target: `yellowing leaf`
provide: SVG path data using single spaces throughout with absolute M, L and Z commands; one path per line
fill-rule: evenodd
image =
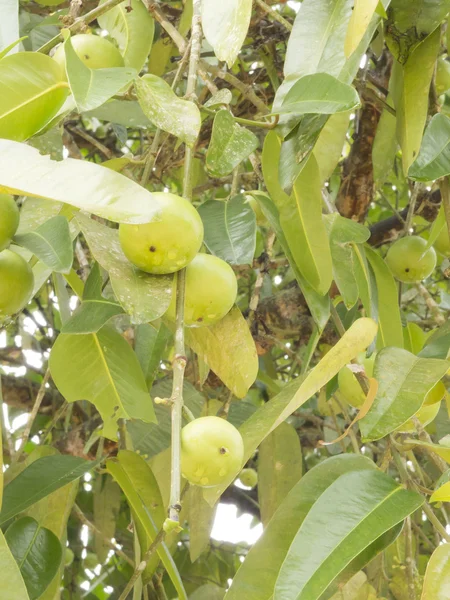
M 450 584 L 450 544 L 444 544 L 437 547 L 433 553 L 428 563 L 425 575 L 421 600 L 447 600 L 449 596 Z
M 345 55 L 347 58 L 356 50 L 368 27 L 377 7 L 379 0 L 355 0 L 354 7 L 349 22 L 346 36 L 344 46 Z
M 431 496 L 430 498 L 430 502 L 450 502 L 450 482 L 446 482 L 448 483 L 445 483 L 436 490 L 434 492 Z

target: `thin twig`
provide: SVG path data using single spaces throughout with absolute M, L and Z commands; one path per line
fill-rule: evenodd
M 174 26 L 169 22 L 164 13 L 160 8 L 158 4 L 153 0 L 148 0 L 144 3 L 146 3 L 147 8 L 151 13 L 155 19 L 168 34 L 174 42 L 178 48 L 181 54 L 183 54 L 186 48 L 187 42 Z
M 268 5 L 262 0 L 255 0 L 256 3 L 268 14 L 275 20 L 284 26 L 287 30 L 291 32 L 293 28 L 292 24 L 285 19 L 277 12 Z
M 426 304 L 429 309 L 434 320 L 438 325 L 442 325 L 446 323 L 446 319 L 440 308 L 431 295 L 427 289 L 423 284 L 419 283 L 420 284 L 416 284 L 416 287 L 423 298 Z

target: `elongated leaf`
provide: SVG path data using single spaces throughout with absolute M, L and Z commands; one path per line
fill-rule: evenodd
M 212 176 L 221 177 L 227 175 L 254 151 L 258 146 L 258 139 L 252 132 L 236 123 L 230 113 L 226 110 L 221 110 L 215 115 L 210 144 L 206 154 L 206 165 Z
M 375 184 L 382 185 L 392 169 L 397 149 L 396 124 L 396 117 L 387 110 L 385 108 L 381 115 L 376 132 L 372 150 L 372 160 L 374 175 Z M 392 96 L 390 93 L 385 101 L 393 108 Z
M 93 468 L 97 466 L 97 462 L 87 461 L 80 458 L 67 455 L 57 456 L 47 456 L 33 462 L 5 487 L 4 492 L 2 510 L 0 514 L 0 524 L 4 523 L 36 502 L 58 489 L 79 478 Z
M 258 359 L 255 345 L 247 324 L 238 308 L 234 307 L 222 320 L 210 327 L 192 328 L 186 330 L 186 342 L 223 382 L 233 393 L 237 398 L 243 398 L 256 378 L 258 370 Z
M 139 471 L 133 468 L 121 457 L 117 459 L 109 459 L 106 464 L 108 470 L 120 486 L 127 498 L 128 502 L 134 513 L 139 519 L 149 539 L 153 541 L 158 533 L 158 529 L 149 507 L 146 506 L 145 501 L 141 496 L 143 491 L 139 483 L 134 477 L 138 477 L 144 488 L 150 485 L 148 480 L 144 482 L 142 478 L 151 471 L 147 466 L 147 471 L 142 471 L 143 465 Z M 184 589 L 179 572 L 167 547 L 164 542 L 158 545 L 156 550 L 178 594 L 179 600 L 187 600 L 187 595 Z M 139 487 L 135 487 L 137 482 Z
M 286 496 L 302 476 L 302 456 L 299 437 L 296 430 L 290 425 L 282 422 L 261 444 L 258 457 L 258 496 L 262 522 L 266 526 Z
M 252 264 L 256 245 L 256 221 L 255 214 L 251 206 L 247 204 L 243 195 L 237 195 L 227 201 L 210 200 L 199 206 L 199 213 L 202 219 L 204 227 L 204 242 L 210 252 L 231 264 Z
M 326 114 L 331 114 L 349 111 L 359 106 L 360 102 L 359 97 L 355 89 L 351 86 L 341 82 L 334 77 L 325 73 L 314 73 L 316 74 L 307 75 L 297 80 L 286 95 L 281 106 L 277 111 L 281 114 L 295 114 L 299 115 L 307 113 Z
M 11 525 L 5 533 L 5 537 L 11 552 L 17 562 L 26 585 L 30 600 L 37 600 L 44 592 L 58 571 L 62 556 L 61 544 L 55 534 L 48 529 L 40 527 L 37 521 L 30 517 L 22 517 Z
M 427 340 L 424 347 L 419 354 L 422 357 L 446 359 L 450 357 L 450 323 L 447 321 L 432 334 Z
M 155 320 L 166 312 L 171 300 L 172 290 L 172 275 L 156 276 L 148 274 L 135 268 L 126 258 L 121 248 L 117 230 L 113 230 L 81 214 L 77 216 L 77 220 L 94 257 L 104 269 L 108 271 L 115 295 L 134 323 L 143 323 Z
M 190 486 L 189 491 L 188 508 L 189 512 L 188 516 L 189 526 L 189 550 L 191 562 L 195 562 L 200 555 L 206 550 L 210 542 L 210 536 L 214 521 L 216 510 L 216 506 L 211 507 L 203 498 L 203 489 L 197 486 Z
M 423 448 L 428 451 L 432 451 L 433 452 L 445 460 L 450 465 L 450 446 L 447 439 L 446 441 L 445 437 L 439 444 L 435 444 L 421 441 L 414 439 L 406 439 L 404 443 L 410 445 L 413 447 L 417 446 Z
M 313 153 L 318 165 L 320 173 L 321 181 L 324 182 L 331 176 L 340 159 L 344 145 L 350 117 L 350 111 L 333 115 L 329 118 L 326 124 L 323 128 L 314 147 Z
M 75 52 L 70 37 L 67 32 L 64 47 L 67 76 L 72 94 L 79 112 L 93 110 L 103 104 L 131 82 L 136 77 L 137 73 L 134 68 L 120 67 L 101 69 L 91 69 L 85 65 Z
M 116 41 L 124 60 L 126 66 L 135 69 L 139 72 L 144 65 L 150 52 L 153 40 L 154 32 L 154 21 L 152 17 L 144 4 L 141 0 L 132 0 L 130 6 L 132 10 L 127 10 L 123 3 L 109 10 L 109 11 L 98 17 L 98 23 L 102 28 L 107 30 Z M 105 0 L 101 0 L 100 5 L 104 4 Z
M 95 481 L 93 507 L 94 513 L 94 523 L 100 534 L 95 533 L 95 550 L 100 563 L 104 563 L 111 547 L 105 543 L 104 539 L 111 539 L 115 536 L 116 522 L 120 511 L 121 499 L 121 494 L 119 486 L 115 483 L 109 475 L 98 475 Z
M 275 596 L 280 600 L 318 600 L 350 562 L 368 547 L 374 541 L 422 505 L 424 499 L 419 494 L 406 490 L 385 474 L 377 471 L 368 470 L 344 474 L 328 487 L 313 506 L 303 522 L 290 547 L 275 586 Z M 331 530 L 327 525 L 331 518 L 335 525 Z M 322 543 L 316 545 L 317 535 L 321 537 Z
M 450 502 L 450 481 L 448 481 L 442 485 L 435 490 L 428 501 L 432 502 Z
M 141 325 L 136 328 L 135 347 L 135 351 L 146 379 L 148 389 L 150 390 L 152 386 L 158 370 L 162 356 L 166 348 L 171 335 L 170 331 L 165 325 L 161 323 L 160 327 L 156 328 L 146 324 Z
M 61 81 L 58 66 L 51 58 L 43 54 L 19 52 L 7 56 L 0 61 L 0 78 L 2 82 L 3 90 L 0 102 L 0 137 L 20 141 L 24 141 L 42 129 L 57 113 L 62 106 L 69 92 L 68 83 Z
M 156 199 L 146 190 L 125 176 L 90 162 L 77 160 L 69 158 L 63 161 L 53 161 L 28 145 L 6 140 L 0 140 L 0 190 L 16 194 L 44 198 L 64 202 L 112 221 L 131 223 L 145 223 L 158 218 L 160 207 Z
M 434 180 L 444 176 L 450 174 L 450 150 L 449 146 L 450 128 L 450 118 L 438 112 L 430 121 L 425 132 L 418 156 L 409 169 L 408 176 L 416 180 L 425 181 Z
M 421 600 L 446 600 L 450 586 L 450 547 L 447 543 L 437 547 L 434 551 L 428 563 L 423 584 L 423 588 Z
M 0 588 L 5 597 L 7 593 L 8 600 L 30 600 L 26 587 L 18 566 L 9 548 L 3 533 L 0 529 Z
M 23 246 L 35 254 L 40 260 L 54 271 L 66 273 L 70 272 L 73 260 L 73 251 L 68 221 L 65 216 L 55 216 L 47 221 L 33 232 L 15 236 L 15 242 Z
M 366 245 L 365 250 L 366 255 L 374 274 L 376 282 L 377 301 L 379 332 L 377 339 L 377 348 L 381 348 L 389 346 L 403 347 L 403 336 L 400 312 L 398 304 L 398 295 L 396 283 L 388 267 L 379 255 L 373 250 Z
M 245 40 L 250 22 L 252 7 L 252 0 L 224 0 L 218 4 L 215 0 L 203 0 L 202 5 L 202 25 L 205 36 L 207 40 L 214 50 L 216 57 L 221 61 L 226 61 L 230 69 L 235 61 Z
M 144 113 L 153 124 L 177 137 L 189 145 L 194 145 L 200 131 L 201 121 L 200 111 L 193 102 L 179 98 L 165 81 L 155 75 L 147 74 L 135 81 L 135 87 L 139 103 Z
M 127 127 L 132 127 L 154 129 L 154 127 L 144 114 L 138 102 L 136 101 L 128 101 L 113 99 L 92 111 L 85 112 L 84 115 L 88 117 L 94 117 L 104 121 L 110 122 Z
M 124 311 L 120 305 L 112 301 L 105 298 L 95 299 L 84 300 L 76 310 L 69 320 L 66 322 L 61 331 L 65 334 L 79 334 L 96 333 L 112 318 L 120 314 L 124 314 Z
M 378 392 L 368 414 L 359 421 L 360 428 L 363 438 L 367 440 L 374 440 L 383 437 L 408 421 L 421 407 L 429 390 L 441 379 L 448 369 L 448 362 L 437 359 L 426 359 L 420 358 L 403 349 L 390 347 L 381 350 L 376 357 L 374 376 L 378 383 Z
M 244 422 L 240 429 L 243 436 L 245 448 L 244 462 L 250 458 L 261 443 L 274 429 L 303 404 L 339 372 L 338 371 L 360 352 L 367 348 L 376 336 L 377 326 L 373 320 L 368 318 L 357 319 L 337 343 L 305 377 L 294 380 L 283 388 L 280 393 L 259 409 Z M 238 473 L 234 473 L 222 486 L 207 491 L 205 497 L 211 503 L 216 500 Z
M 311 469 L 290 491 L 265 529 L 262 536 L 251 549 L 244 563 L 240 568 L 234 578 L 227 596 L 227 600 L 241 600 L 244 596 L 257 600 L 268 600 L 272 598 L 276 580 L 286 555 L 294 537 L 312 506 L 331 484 L 343 474 L 354 471 L 375 470 L 375 464 L 366 457 L 349 454 L 332 457 Z
M 353 10 L 348 26 L 344 46 L 345 55 L 348 57 L 355 51 L 364 35 L 365 32 L 370 23 L 371 19 L 374 14 L 378 4 L 378 0 L 355 0 L 355 4 Z
M 428 93 L 434 69 L 440 42 L 440 33 L 438 29 L 417 46 L 404 66 L 395 62 L 392 75 L 393 80 L 392 91 L 396 114 L 397 136 L 402 152 L 403 173 L 407 174 L 410 166 L 418 154 L 421 143 L 428 110 Z

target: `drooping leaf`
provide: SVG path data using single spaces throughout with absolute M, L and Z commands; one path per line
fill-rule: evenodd
M 93 504 L 94 523 L 100 534 L 95 533 L 95 551 L 100 563 L 104 563 L 110 550 L 110 546 L 105 543 L 104 539 L 111 539 L 115 536 L 116 522 L 120 511 L 121 499 L 121 494 L 119 486 L 112 479 L 109 475 L 98 475 L 95 480 Z
M 218 3 L 214 0 L 203 0 L 202 5 L 202 25 L 205 36 L 208 42 L 212 47 L 218 60 L 227 62 L 228 66 L 232 67 L 240 51 L 246 37 L 250 21 L 252 9 L 252 0 L 228 0 Z
M 158 217 L 160 206 L 149 192 L 125 176 L 88 161 L 82 161 L 69 158 L 63 161 L 52 161 L 47 156 L 43 156 L 35 149 L 25 144 L 7 140 L 0 140 L 0 190 L 15 194 L 49 199 L 66 203 L 112 221 L 128 223 L 146 223 Z
M 262 522 L 266 526 L 291 489 L 297 484 L 302 475 L 302 455 L 299 436 L 293 427 L 287 423 L 281 423 L 262 443 L 259 449 L 258 460 L 258 496 Z
M 77 220 L 94 257 L 104 269 L 108 271 L 115 295 L 126 311 L 131 317 L 133 322 L 137 324 L 155 320 L 166 312 L 171 300 L 172 290 L 172 275 L 157 276 L 151 275 L 139 270 L 132 265 L 125 256 L 121 248 L 117 231 L 107 227 L 79 213 Z
M 42 129 L 57 113 L 62 106 L 69 92 L 68 84 L 61 80 L 57 64 L 49 57 L 44 54 L 19 52 L 5 57 L 0 61 L 0 78 L 3 90 L 0 100 L 0 137 L 21 142 L 27 139 Z
M 15 236 L 15 242 L 33 252 L 40 260 L 54 271 L 59 272 L 66 273 L 70 272 L 73 260 L 73 250 L 68 222 L 65 216 L 59 215 L 50 219 L 32 232 L 21 234 Z
M 374 14 L 378 4 L 379 0 L 355 0 L 354 7 L 349 22 L 344 45 L 345 56 L 348 57 L 355 51 L 364 35 L 365 32 L 370 23 L 371 19 Z
M 128 127 L 145 128 L 151 130 L 155 128 L 144 114 L 138 102 L 136 101 L 128 101 L 113 99 L 93 110 L 83 113 L 85 117 L 94 117 L 99 119 L 105 121 Z
M 210 541 L 210 536 L 213 525 L 216 512 L 216 506 L 211 507 L 203 497 L 203 489 L 197 486 L 191 486 L 189 489 L 188 507 L 189 537 L 189 550 L 191 562 L 195 562 L 200 555 L 204 552 L 209 545 Z
M 11 524 L 4 535 L 11 552 L 19 567 L 26 586 L 30 600 L 37 600 L 46 589 L 59 569 L 62 556 L 62 550 L 60 542 L 55 534 L 48 529 L 40 526 L 36 520 L 30 517 L 23 517 Z
M 328 487 L 312 507 L 294 538 L 279 574 L 275 587 L 275 596 L 281 600 L 318 600 L 350 563 L 372 543 L 421 506 L 424 500 L 420 494 L 406 490 L 384 473 L 372 469 L 344 474 Z M 325 525 L 333 519 L 334 527 L 330 528 Z M 314 544 L 319 535 L 323 543 Z
M 222 177 L 227 175 L 254 151 L 258 146 L 258 139 L 252 132 L 236 123 L 230 113 L 226 110 L 221 110 L 215 115 L 211 139 L 206 155 L 206 166 L 209 172 L 215 177 Z
M 409 169 L 408 176 L 419 181 L 425 181 L 434 180 L 450 174 L 450 150 L 449 146 L 450 132 L 450 118 L 438 112 L 430 121 L 426 129 L 422 142 L 418 156 Z
M 413 447 L 417 446 L 424 449 L 429 452 L 433 452 L 439 456 L 443 459 L 450 465 L 450 446 L 447 441 L 444 437 L 445 444 L 442 439 L 439 444 L 435 444 L 418 440 L 412 438 L 404 440 L 405 444 L 409 445 Z
M 135 69 L 127 67 L 119 67 L 100 69 L 91 69 L 85 65 L 75 52 L 69 35 L 67 34 L 64 44 L 67 76 L 72 94 L 79 112 L 88 111 L 93 110 L 103 104 L 131 82 L 136 77 L 137 73 Z
M 27 467 L 5 487 L 4 492 L 2 510 L 0 514 L 0 524 L 4 523 L 36 502 L 58 489 L 79 478 L 98 464 L 98 463 L 67 455 L 57 455 L 53 456 L 47 456 L 35 461 Z
M 155 75 L 147 74 L 135 81 L 135 87 L 139 103 L 144 113 L 151 122 L 161 129 L 170 133 L 189 145 L 194 145 L 200 130 L 201 122 L 200 111 L 193 102 L 179 98 L 165 81 Z
M 210 252 L 231 264 L 252 264 L 256 242 L 256 220 L 254 212 L 250 205 L 246 203 L 244 195 L 237 195 L 227 201 L 208 200 L 198 208 L 204 227 L 204 242 Z
M 331 114 L 345 112 L 355 108 L 360 104 L 359 97 L 355 89 L 351 86 L 341 82 L 336 78 L 326 73 L 315 73 L 313 74 L 304 76 L 297 80 L 286 95 L 281 105 L 277 110 L 280 114 L 294 114 L 299 115 L 307 113 L 324 114 Z
M 331 116 L 323 128 L 314 147 L 313 153 L 318 165 L 320 173 L 321 181 L 324 182 L 331 176 L 341 157 L 346 137 L 350 117 L 350 113 L 343 112 Z
M 0 529 L 0 587 L 2 591 L 2 594 L 7 594 L 9 600 L 30 600 L 26 587 L 18 566 L 9 548 L 2 531 Z
M 450 585 L 450 546 L 447 544 L 437 546 L 428 562 L 423 585 L 421 600 L 445 600 L 448 596 L 448 592 Z
M 448 362 L 437 359 L 426 359 L 420 358 L 401 348 L 388 347 L 382 350 L 377 354 L 374 371 L 374 376 L 378 383 L 378 390 L 374 401 L 368 413 L 359 422 L 361 432 L 364 439 L 369 440 L 379 439 L 398 428 L 411 418 L 421 407 L 429 390 L 442 378 L 448 368 Z
M 155 328 L 147 324 L 141 324 L 136 328 L 135 345 L 135 351 L 146 379 L 148 389 L 150 390 L 152 386 L 158 370 L 162 356 L 167 346 L 169 340 L 172 334 L 162 322 L 159 327 Z
M 382 112 L 377 128 L 372 150 L 372 159 L 374 180 L 377 185 L 382 185 L 386 179 L 392 168 L 397 150 L 396 123 L 396 117 L 385 108 Z M 385 101 L 393 108 L 392 96 L 390 93 Z
M 144 4 L 141 0 L 132 0 L 130 4 L 131 10 L 127 10 L 123 3 L 114 7 L 102 15 L 98 17 L 98 23 L 103 29 L 107 30 L 117 43 L 120 51 L 124 59 L 125 65 L 134 69 L 138 72 L 142 69 L 150 52 L 153 40 L 154 32 L 154 21 L 152 17 Z M 103 5 L 106 0 L 101 0 L 99 5 Z
M 244 397 L 256 378 L 258 370 L 258 359 L 255 344 L 247 324 L 238 308 L 234 307 L 221 321 L 209 327 L 190 328 L 186 330 L 186 342 L 223 382 L 233 393 L 238 398 Z
M 69 403 L 82 399 L 88 400 L 94 404 L 104 420 L 104 436 L 116 439 L 116 423 L 119 418 L 131 418 L 140 419 L 146 422 L 155 422 L 155 414 L 143 374 L 136 356 L 127 341 L 117 332 L 106 326 L 96 333 L 75 335 L 60 333 L 51 351 L 49 362 L 53 380 L 61 393 Z

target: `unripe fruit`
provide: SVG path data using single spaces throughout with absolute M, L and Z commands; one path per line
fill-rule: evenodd
M 247 487 L 253 488 L 257 486 L 258 480 L 258 475 L 256 470 L 252 468 L 243 469 L 239 475 L 239 479 L 242 484 Z
M 122 56 L 116 46 L 104 38 L 95 35 L 85 34 L 79 34 L 71 37 L 72 45 L 77 55 L 84 64 L 90 69 L 111 68 L 124 66 L 124 61 Z M 64 46 L 61 44 L 54 53 L 53 58 L 61 67 L 62 76 L 66 79 Z
M 0 194 L 0 251 L 1 251 L 8 247 L 18 228 L 20 215 L 19 210 L 12 196 L 8 194 Z
M 230 423 L 216 416 L 210 416 L 196 419 L 187 424 L 181 431 L 181 467 L 183 476 L 191 483 L 203 487 L 213 487 L 222 483 L 231 475 L 240 469 L 244 456 L 244 446 L 242 437 L 238 430 Z
M 93 570 L 99 563 L 99 561 L 97 555 L 93 553 L 88 552 L 83 562 L 84 562 L 84 567 L 88 569 Z
M 388 251 L 386 258 L 386 262 L 396 279 L 405 283 L 413 283 L 421 281 L 431 275 L 436 265 L 436 253 L 433 247 L 426 249 L 427 241 L 420 237 L 416 236 L 408 236 L 400 239 L 395 242 Z
M 185 267 L 193 260 L 200 248 L 203 240 L 203 223 L 197 210 L 185 199 L 174 194 L 157 192 L 152 194 L 161 206 L 161 220 L 138 225 L 121 224 L 119 230 L 120 243 L 127 258 L 137 267 L 146 272 L 154 274 L 166 274 L 175 272 Z
M 348 403 L 354 407 L 358 408 L 362 406 L 366 398 L 366 397 L 360 385 L 353 372 L 345 365 L 339 372 L 338 377 L 338 387 Z M 360 356 L 356 359 L 358 363 L 364 366 L 365 372 L 367 377 L 372 377 L 374 368 L 375 354 L 372 354 L 370 358 L 365 358 L 364 356 Z
M 237 281 L 234 272 L 230 266 L 220 258 L 202 253 L 197 255 L 187 267 L 186 272 L 185 312 L 184 317 L 185 325 L 189 327 L 209 326 L 221 320 L 231 309 L 235 301 L 237 293 Z M 166 314 L 169 319 L 175 320 L 176 310 L 176 282 L 174 281 L 173 291 L 171 303 Z
M 435 419 L 439 411 L 440 407 L 440 402 L 437 402 L 431 405 L 423 405 L 415 415 L 423 427 L 427 426 L 430 423 Z M 416 428 L 412 419 L 412 418 L 406 422 L 395 430 L 399 432 L 404 433 L 416 432 Z
M 446 392 L 446 388 L 442 381 L 438 381 L 431 389 L 427 394 L 424 401 L 423 406 L 430 406 L 442 400 Z
M 434 243 L 435 249 L 445 257 L 450 257 L 450 239 L 447 224 L 445 224 Z
M 9 316 L 13 315 L 22 309 L 30 299 L 34 285 L 34 278 L 33 273 L 28 263 L 19 255 L 9 250 L 4 250 L 0 255 L 0 317 Z
M 74 559 L 74 554 L 72 550 L 70 548 L 66 547 L 65 550 L 64 559 L 64 563 L 65 567 L 67 567 L 71 565 Z

